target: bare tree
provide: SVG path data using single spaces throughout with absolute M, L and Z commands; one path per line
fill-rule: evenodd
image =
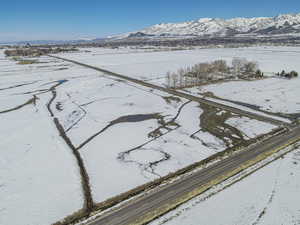
M 171 80 L 172 86 L 173 88 L 177 88 L 178 84 L 178 74 L 174 73 L 171 75 Z
M 258 63 L 256 62 L 248 61 L 250 62 L 245 63 L 243 69 L 246 75 L 251 75 L 255 74 L 255 73 L 258 69 Z
M 166 75 L 166 83 L 168 88 L 171 88 L 172 84 L 171 83 L 171 73 L 169 70 Z
M 194 73 L 197 78 L 198 81 L 205 80 L 207 79 L 208 75 L 208 74 L 212 72 L 212 69 L 211 64 L 207 63 L 198 63 L 200 64 L 196 64 L 192 69 Z
M 232 63 L 233 71 L 235 76 L 240 76 L 243 68 L 244 66 L 247 62 L 248 61 L 244 58 L 233 58 Z
M 248 77 L 263 77 L 260 70 L 258 74 L 259 67 L 257 62 L 249 61 L 243 58 L 234 58 L 232 61 L 232 67 L 228 67 L 226 60 L 216 60 L 211 63 L 198 63 L 191 67 L 187 67 L 177 70 L 177 72 L 173 73 L 168 72 L 166 80 L 167 82 L 167 86 L 174 88 L 192 86 L 199 85 L 211 80 L 230 79 L 236 77 L 241 77 L 239 78 Z
M 215 70 L 219 72 L 226 73 L 229 71 L 229 67 L 227 66 L 227 62 L 224 60 L 217 60 L 213 62 L 212 61 L 212 66 Z

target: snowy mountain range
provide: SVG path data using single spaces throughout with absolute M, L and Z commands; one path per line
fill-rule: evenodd
M 224 19 L 214 18 L 203 18 L 198 20 L 180 23 L 165 23 L 152 26 L 139 31 L 121 35 L 117 38 L 152 37 L 181 37 L 190 36 L 205 37 L 250 36 L 266 36 L 285 35 L 300 36 L 300 13 L 298 14 L 287 14 L 274 17 L 243 18 Z

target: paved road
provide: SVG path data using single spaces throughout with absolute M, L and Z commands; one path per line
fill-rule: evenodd
M 127 225 L 144 216 L 148 213 L 162 206 L 170 204 L 175 200 L 208 183 L 240 167 L 246 163 L 258 157 L 264 153 L 271 152 L 275 149 L 282 147 L 300 140 L 300 126 L 286 133 L 269 139 L 261 143 L 251 147 L 248 151 L 243 151 L 217 163 L 212 165 L 189 176 L 185 177 L 154 192 L 143 197 L 136 201 L 129 203 L 118 210 L 99 218 L 92 222 L 88 223 L 88 225 Z
M 258 120 L 271 123 L 272 124 L 280 126 L 291 127 L 291 124 L 282 121 L 277 119 L 247 111 L 236 108 L 223 104 L 212 101 L 185 93 L 153 84 L 137 79 L 120 74 L 109 71 L 98 67 L 93 66 L 76 61 L 60 57 L 49 55 L 51 57 L 55 58 L 69 62 L 88 68 L 96 70 L 111 76 L 119 78 L 150 88 L 162 91 L 163 92 L 190 100 L 202 103 L 219 108 L 220 108 L 227 111 L 245 116 Z

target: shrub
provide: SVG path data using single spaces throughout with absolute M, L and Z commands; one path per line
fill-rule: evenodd
M 290 73 L 291 77 L 298 77 L 298 73 L 295 71 L 291 71 Z

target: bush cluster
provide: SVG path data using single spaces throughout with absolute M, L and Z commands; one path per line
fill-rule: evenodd
M 290 78 L 289 79 L 293 78 L 298 77 L 298 72 L 294 71 L 294 70 L 288 73 L 283 70 L 282 71 L 280 74 L 279 72 L 275 74 L 280 77 Z
M 237 78 L 241 79 L 262 78 L 264 75 L 259 68 L 258 63 L 253 61 L 249 61 L 245 59 L 241 58 L 234 58 L 230 67 L 225 60 L 216 60 L 212 62 L 208 63 L 200 63 L 190 67 L 181 68 L 175 72 L 168 72 L 166 78 L 167 86 L 170 88 L 179 88 L 199 85 L 211 81 L 231 79 L 235 79 Z

